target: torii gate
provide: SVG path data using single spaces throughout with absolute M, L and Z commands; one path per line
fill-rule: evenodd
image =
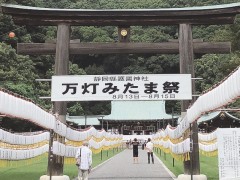
M 1 4 L 3 14 L 12 15 L 14 23 L 23 25 L 58 26 L 56 43 L 28 43 L 18 44 L 18 53 L 25 54 L 55 54 L 55 75 L 68 75 L 68 68 L 69 54 L 90 54 L 127 53 L 151 53 L 180 54 L 180 73 L 187 74 L 191 73 L 193 78 L 195 77 L 193 61 L 194 57 L 194 53 L 229 53 L 230 49 L 230 43 L 214 43 L 194 41 L 192 37 L 192 25 L 228 24 L 233 24 L 235 19 L 236 15 L 240 13 L 240 3 L 234 3 L 232 4 L 200 7 L 153 9 L 130 9 L 126 10 L 114 9 L 104 10 L 74 9 L 60 9 L 42 8 L 5 4 Z M 130 32 L 130 26 L 139 26 L 145 26 L 174 25 L 179 25 L 179 37 L 178 42 L 152 43 L 133 43 L 129 42 Z M 70 44 L 70 26 L 118 26 L 119 43 L 86 43 Z M 193 160 L 193 175 L 200 175 L 199 155 L 197 131 L 197 124 L 193 123 L 193 150 L 192 154 Z M 54 156 L 54 165 L 52 168 L 52 175 L 59 176 L 59 180 L 66 180 L 62 177 L 63 171 L 63 158 Z M 54 102 L 54 113 L 58 113 L 61 121 L 66 122 L 66 102 Z M 190 175 L 190 161 L 184 162 L 184 174 Z M 185 112 L 191 101 L 182 101 L 181 106 L 181 111 Z M 193 95 L 195 91 L 195 85 L 193 80 Z M 51 173 L 48 166 L 48 175 Z

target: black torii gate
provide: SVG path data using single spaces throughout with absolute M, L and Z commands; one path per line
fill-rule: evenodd
M 233 4 L 199 7 L 178 8 L 156 9 L 137 9 L 117 10 L 111 9 L 107 10 L 73 9 L 57 9 L 41 8 L 6 4 L 2 4 L 1 8 L 3 13 L 12 16 L 13 20 L 16 24 L 23 25 L 58 26 L 56 44 L 52 43 L 37 44 L 29 43 L 18 44 L 18 53 L 25 54 L 55 54 L 55 75 L 68 75 L 68 68 L 69 54 L 90 54 L 125 53 L 157 53 L 174 54 L 179 53 L 180 57 L 180 73 L 187 74 L 191 73 L 193 78 L 195 77 L 194 72 L 194 63 L 193 65 L 194 53 L 228 53 L 230 50 L 230 43 L 214 43 L 194 41 L 192 37 L 192 25 L 228 24 L 233 24 L 235 19 L 236 15 L 240 13 L 240 3 L 233 3 Z M 178 42 L 152 43 L 133 43 L 129 42 L 130 36 L 130 26 L 139 26 L 179 25 L 179 37 Z M 70 44 L 70 26 L 118 26 L 119 43 L 88 43 Z M 192 127 L 193 149 L 192 155 L 193 161 L 193 174 L 196 175 L 200 174 L 198 141 L 197 131 L 198 133 L 197 123 L 193 123 Z M 54 113 L 58 113 L 60 119 L 64 124 L 66 121 L 66 102 L 54 102 Z M 63 158 L 54 156 L 54 165 L 52 171 L 52 175 L 63 175 Z M 181 111 L 185 112 L 190 105 L 190 101 L 182 101 L 181 106 Z M 184 173 L 190 175 L 190 161 L 184 162 Z M 195 91 L 195 85 L 193 80 L 193 95 Z M 48 166 L 48 174 L 50 173 Z

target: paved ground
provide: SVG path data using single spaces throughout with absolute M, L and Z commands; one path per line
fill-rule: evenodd
M 147 161 L 147 153 L 145 150 L 139 149 L 139 163 L 134 165 L 132 155 L 132 149 L 126 149 L 106 162 L 99 166 L 93 169 L 89 176 L 89 180 L 144 180 L 152 180 L 156 179 L 163 180 L 171 180 L 176 178 L 170 173 L 165 167 L 157 157 L 155 155 L 155 164 L 148 164 Z

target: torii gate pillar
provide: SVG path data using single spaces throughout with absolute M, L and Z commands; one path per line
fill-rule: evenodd
M 57 36 L 56 48 L 55 65 L 55 75 L 67 75 L 69 71 L 69 55 L 70 33 L 70 25 L 66 24 L 60 24 L 58 25 Z M 47 175 L 42 176 L 39 180 L 70 180 L 68 176 L 63 175 L 63 173 L 64 157 L 55 155 L 54 154 L 50 152 L 49 155 L 48 168 Z M 65 102 L 54 102 L 53 111 L 53 112 L 57 117 L 60 122 L 65 123 L 66 123 L 67 103 Z M 60 136 L 56 134 L 52 134 L 53 138 L 59 142 L 65 144 L 65 138 Z M 52 143 L 49 144 L 52 145 Z
M 190 24 L 180 24 L 179 27 L 179 45 L 180 67 L 180 73 L 183 74 L 191 74 L 193 79 L 195 77 L 194 64 L 193 42 L 192 33 L 192 29 Z M 192 179 L 197 180 L 207 180 L 207 177 L 204 175 L 200 175 L 200 167 L 199 156 L 198 135 L 198 129 L 197 122 L 193 122 L 195 123 L 192 123 L 192 128 L 190 133 L 192 133 L 192 138 L 193 146 L 191 154 L 191 161 L 185 161 L 184 164 L 184 175 L 180 175 L 178 176 L 178 180 L 188 180 Z M 192 102 L 190 101 L 182 101 L 181 104 L 181 110 L 182 112 L 186 112 L 190 104 L 194 102 L 197 99 L 193 96 Z M 192 92 L 194 95 L 195 91 L 195 83 L 193 80 L 192 85 Z

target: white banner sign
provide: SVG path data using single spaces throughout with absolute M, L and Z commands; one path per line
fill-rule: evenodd
M 219 179 L 221 180 L 240 179 L 240 129 L 238 128 L 219 128 L 217 131 L 218 154 L 219 175 Z
M 188 100 L 192 99 L 192 92 L 191 75 L 189 74 L 146 74 L 136 74 L 132 75 L 128 74 L 129 75 L 79 75 L 57 76 L 52 76 L 52 80 L 51 101 L 100 101 L 123 100 Z

